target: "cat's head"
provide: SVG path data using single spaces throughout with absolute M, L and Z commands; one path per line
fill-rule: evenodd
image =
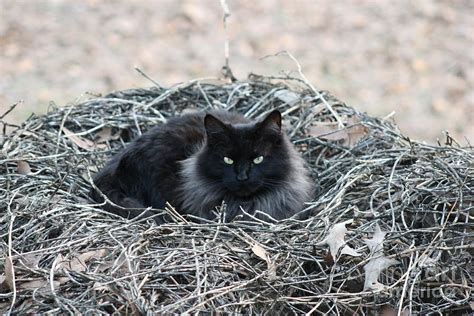
M 222 121 L 210 114 L 206 115 L 204 121 L 207 137 L 206 145 L 199 158 L 200 174 L 206 177 L 208 181 L 220 186 L 228 192 L 242 198 L 251 197 L 254 193 L 272 189 L 281 184 L 285 179 L 289 171 L 289 153 L 281 127 L 281 113 L 274 110 L 261 121 L 242 124 L 230 124 Z

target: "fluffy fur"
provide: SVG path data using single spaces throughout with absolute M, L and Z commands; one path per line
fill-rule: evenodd
M 174 206 L 183 214 L 190 214 L 209 219 L 213 218 L 213 208 L 226 202 L 226 220 L 230 220 L 242 213 L 242 209 L 250 213 L 259 210 L 277 219 L 287 218 L 304 208 L 304 203 L 312 200 L 313 186 L 304 162 L 281 128 L 281 114 L 277 111 L 270 113 L 264 120 L 256 122 L 249 120 L 238 114 L 224 111 L 215 111 L 208 113 L 193 113 L 170 119 L 167 123 L 154 128 L 132 142 L 129 146 L 112 158 L 93 180 L 97 188 L 113 202 L 126 208 L 141 208 L 150 206 L 160 209 L 168 202 Z M 106 204 L 104 209 L 126 217 L 134 217 L 129 211 Z M 98 202 L 103 202 L 102 194 L 92 189 L 91 197 Z M 263 161 L 254 160 L 261 156 Z

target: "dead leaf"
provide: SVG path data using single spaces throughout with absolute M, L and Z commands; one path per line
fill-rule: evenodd
M 346 129 L 348 137 L 346 139 L 343 145 L 349 147 L 351 147 L 355 145 L 361 140 L 366 137 L 368 133 L 368 129 L 364 126 L 360 124 L 349 127 L 349 128 Z
M 189 107 L 184 109 L 183 109 L 181 113 L 183 114 L 181 115 L 188 114 L 192 114 L 197 113 L 200 111 L 196 108 L 193 108 Z
M 9 302 L 3 302 L 5 303 L 0 302 L 0 315 L 6 315 L 8 310 L 10 309 L 11 303 Z
M 397 316 L 398 311 L 393 307 L 391 306 L 386 306 L 382 308 L 381 312 L 381 316 Z
M 274 93 L 275 97 L 276 97 L 290 106 L 295 104 L 300 100 L 300 96 L 294 92 L 289 90 L 283 89 L 284 90 L 279 90 Z
M 41 255 L 34 253 L 27 253 L 25 254 L 20 254 L 20 257 L 19 262 L 25 266 L 25 267 L 33 269 L 37 267 L 42 257 Z
M 19 205 L 25 207 L 23 206 L 28 206 L 30 203 L 30 199 L 29 201 L 28 197 L 22 196 L 17 196 L 16 195 L 15 200 Z
M 341 254 L 344 254 L 352 256 L 358 256 L 362 255 L 346 244 L 345 240 L 345 235 L 347 232 L 346 224 L 352 223 L 352 219 L 344 222 L 336 224 L 330 229 L 327 237 L 322 241 L 317 244 L 325 244 L 329 245 L 331 255 L 335 261 L 340 248 L 342 247 Z
M 60 277 L 56 280 L 60 283 L 58 284 L 63 284 L 69 281 L 69 278 L 67 277 Z
M 98 143 L 102 143 L 107 141 L 110 140 L 112 135 L 112 128 L 107 126 L 103 128 L 97 133 L 95 142 Z
M 387 287 L 377 281 L 382 271 L 391 266 L 400 263 L 396 260 L 385 257 L 380 257 L 370 260 L 364 267 L 365 275 L 364 290 L 382 290 Z
M 338 133 L 339 129 L 338 128 L 338 123 L 316 122 L 309 129 L 309 134 L 312 136 L 325 139 L 328 140 L 340 140 L 344 138 L 344 133 Z
M 105 149 L 107 145 L 103 144 L 96 144 L 93 142 L 89 140 L 76 135 L 71 131 L 64 127 L 63 126 L 63 131 L 65 135 L 79 147 L 83 149 L 90 150 L 98 148 L 99 149 Z
M 327 108 L 325 104 L 322 103 L 315 106 L 314 107 L 312 103 L 311 106 L 311 111 L 314 116 L 315 116 L 322 112 Z
M 66 261 L 66 260 L 62 254 L 58 254 L 53 263 L 53 265 L 55 268 L 54 272 L 55 271 L 59 271 L 64 270 L 63 264 L 64 265 Z M 56 280 L 61 284 L 63 284 L 69 281 L 69 278 L 67 277 L 60 277 Z
M 28 163 L 25 161 L 20 160 L 20 161 L 17 162 L 17 169 L 16 169 L 18 173 L 23 175 L 27 175 L 31 173 L 31 169 Z
M 419 266 L 423 268 L 432 267 L 438 262 L 441 257 L 441 253 L 437 252 L 439 253 L 434 258 L 429 255 L 431 254 L 422 254 L 419 259 L 418 264 Z
M 109 269 L 113 267 L 117 267 L 113 269 L 116 271 L 126 271 L 124 272 L 125 274 L 128 268 L 127 265 L 126 257 L 121 254 L 118 260 L 107 261 L 103 263 L 100 264 L 97 269 L 100 272 L 102 272 Z
M 253 253 L 263 260 L 267 263 L 267 275 L 268 279 L 273 280 L 276 276 L 276 266 L 271 259 L 271 258 L 263 247 L 256 243 L 255 243 L 252 248 Z
M 364 239 L 364 241 L 368 247 L 372 255 L 373 256 L 378 255 L 383 253 L 383 243 L 386 233 L 387 232 L 382 232 L 380 227 L 377 223 L 376 225 L 376 229 L 372 238 L 373 239 Z
M 387 233 L 382 231 L 379 225 L 376 223 L 376 228 L 374 234 L 371 239 L 364 239 L 364 241 L 368 247 L 371 252 L 371 257 L 378 256 L 382 255 L 382 257 L 378 257 L 370 260 L 364 267 L 365 275 L 364 290 L 380 290 L 385 288 L 386 286 L 378 282 L 378 279 L 382 271 L 391 266 L 399 263 L 397 260 L 388 258 L 383 256 L 383 244 L 385 237 Z
M 269 261 L 268 255 L 264 248 L 259 245 L 256 243 L 255 243 L 252 248 L 253 253 L 263 260 L 267 262 Z
M 5 281 L 6 281 L 6 277 L 4 275 L 0 275 L 0 293 L 8 292 L 10 290 L 8 285 L 7 285 Z M 0 315 L 2 315 L 1 312 Z
M 93 285 L 92 289 L 96 291 L 110 291 L 110 287 L 107 285 L 102 284 L 98 282 L 95 282 Z
M 79 258 L 77 257 L 75 257 L 70 260 L 66 260 L 61 263 L 59 268 L 62 269 L 68 270 L 70 271 L 81 272 L 85 271 L 87 267 L 85 262 Z
M 87 262 L 93 259 L 97 259 L 101 258 L 106 255 L 107 251 L 104 249 L 95 250 L 83 253 L 78 256 L 71 259 L 66 259 L 62 254 L 58 254 L 55 260 L 56 264 L 55 271 L 65 271 L 63 270 L 78 272 L 84 272 L 87 268 Z M 69 281 L 69 278 L 64 276 L 57 279 L 58 284 L 63 284 Z
M 358 120 L 354 118 L 350 118 L 345 122 L 350 127 L 345 127 L 339 130 L 338 123 L 330 122 L 317 122 L 312 125 L 309 129 L 309 135 L 331 141 L 343 141 L 344 146 L 352 147 L 353 146 L 367 135 L 368 131 L 366 127 L 360 124 Z
M 62 254 L 58 254 L 53 263 L 53 266 L 55 266 L 55 271 L 62 270 L 63 268 L 63 264 L 66 260 Z
M 71 259 L 70 260 L 64 259 L 58 264 L 58 270 L 65 269 L 70 271 L 81 272 L 85 271 L 88 268 L 86 263 L 92 259 L 97 259 L 101 258 L 106 255 L 106 250 L 100 249 L 101 250 L 96 250 L 83 253 L 78 256 Z
M 327 252 L 324 256 L 323 258 L 324 262 L 328 265 L 332 265 L 334 264 L 334 260 L 331 254 L 329 253 L 331 252 Z
M 46 280 L 39 278 L 26 282 L 21 283 L 19 286 L 20 289 L 33 290 L 35 290 L 43 294 L 51 293 L 51 288 L 50 283 Z M 53 281 L 53 288 L 56 288 L 60 286 L 61 282 L 57 281 Z
M 46 280 L 39 278 L 26 282 L 24 282 L 19 285 L 19 288 L 24 289 L 36 289 L 44 287 L 48 285 L 48 283 Z
M 83 253 L 79 255 L 78 259 L 84 262 L 87 262 L 91 260 L 92 259 L 99 259 L 103 257 L 107 254 L 107 251 L 104 249 L 98 249 L 100 250 L 95 250 Z
M 108 126 L 107 126 L 97 133 L 95 143 L 97 144 L 106 143 L 106 142 L 111 140 L 115 140 L 119 139 L 120 135 L 120 132 L 116 133 L 117 134 L 112 134 L 112 128 Z
M 13 290 L 14 280 L 15 275 L 12 261 L 10 257 L 6 257 L 5 264 L 5 277 L 4 284 L 11 290 Z

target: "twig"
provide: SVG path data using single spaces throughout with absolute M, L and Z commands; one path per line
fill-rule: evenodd
M 157 87 L 161 89 L 163 88 L 160 84 L 153 79 L 141 70 L 140 68 L 136 67 L 135 66 L 135 70 L 139 73 L 144 77 L 154 84 Z
M 315 91 L 302 78 L 251 76 L 249 81 L 231 83 L 196 80 L 167 89 L 137 89 L 121 91 L 69 107 L 56 109 L 40 117 L 32 117 L 5 137 L 3 155 L 0 160 L 0 249 L 5 249 L 3 259 L 14 254 L 33 257 L 38 263 L 26 267 L 15 266 L 15 291 L 4 294 L 13 314 L 44 313 L 160 313 L 213 312 L 237 314 L 376 313 L 382 305 L 395 306 L 399 300 L 414 313 L 450 313 L 465 307 L 470 294 L 471 267 L 472 212 L 474 208 L 474 154 L 471 147 L 449 146 L 433 146 L 407 140 L 392 122 L 371 117 L 343 104 L 335 98 L 324 95 L 325 100 L 339 117 L 352 117 L 351 125 L 363 126 L 367 131 L 356 144 L 345 145 L 343 140 L 331 139 L 335 132 L 312 136 L 311 126 L 328 123 L 334 126 L 335 117 Z M 276 221 L 248 212 L 246 219 L 227 223 L 223 218 L 193 222 L 193 216 L 185 217 L 170 205 L 150 217 L 146 214 L 130 220 L 108 213 L 88 198 L 92 176 L 111 156 L 144 131 L 182 113 L 191 103 L 197 111 L 225 104 L 234 111 L 258 118 L 274 107 L 285 114 L 286 131 L 307 162 L 317 186 L 317 193 L 298 217 Z M 374 223 L 378 223 L 388 233 L 384 241 L 384 255 L 401 263 L 394 269 L 386 269 L 379 280 L 387 286 L 374 291 L 358 291 L 364 284 L 363 267 L 371 257 L 364 240 L 372 236 Z M 319 244 L 333 224 L 353 220 L 344 241 L 362 255 L 356 258 L 341 254 L 335 264 L 327 259 L 328 246 Z M 76 136 L 93 141 L 104 125 L 120 132 L 121 138 L 107 140 L 107 149 L 86 150 L 73 145 L 58 134 L 64 125 Z M 290 106 L 278 98 L 278 90 L 289 90 L 299 94 L 301 102 Z M 58 253 L 69 254 L 70 265 L 64 265 L 59 287 L 55 269 Z M 17 160 L 28 162 L 32 172 L 26 176 L 17 172 Z M 164 215 L 170 220 L 159 226 L 150 219 Z M 27 289 L 29 280 L 37 280 L 40 289 Z M 271 254 L 272 274 L 270 278 L 266 256 Z M 74 258 L 83 258 L 80 269 L 74 267 Z M 421 290 L 436 298 L 418 296 Z M 95 254 L 94 258 L 85 259 L 88 253 Z
M 228 78 L 233 82 L 237 80 L 234 76 L 231 70 L 229 62 L 230 57 L 229 46 L 229 37 L 227 27 L 227 19 L 231 16 L 230 11 L 226 0 L 220 0 L 221 7 L 223 11 L 223 21 L 225 38 L 224 43 L 224 50 L 225 64 L 223 68 L 223 73 L 225 78 Z
M 289 56 L 294 62 L 297 66 L 297 69 L 300 76 L 304 81 L 318 97 L 319 98 L 320 98 L 327 108 L 330 111 L 337 121 L 340 129 L 344 128 L 344 124 L 341 118 L 324 97 L 309 81 L 306 77 L 302 71 L 302 67 L 301 66 L 295 57 L 290 53 L 286 51 L 283 53 Z
M 0 116 L 0 120 L 4 120 L 2 119 L 5 118 L 9 113 L 15 109 L 17 105 L 24 102 L 25 101 L 21 100 L 11 105 L 8 110 L 1 115 Z

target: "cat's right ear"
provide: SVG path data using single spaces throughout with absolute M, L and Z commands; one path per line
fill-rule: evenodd
M 270 130 L 279 133 L 281 132 L 281 128 L 282 122 L 281 114 L 278 110 L 274 110 L 263 119 L 260 124 L 260 128 L 266 130 Z
M 214 116 L 210 114 L 207 114 L 204 119 L 204 124 L 208 139 L 211 140 L 216 140 L 224 138 L 228 138 L 227 137 L 229 130 L 227 126 L 222 122 Z

